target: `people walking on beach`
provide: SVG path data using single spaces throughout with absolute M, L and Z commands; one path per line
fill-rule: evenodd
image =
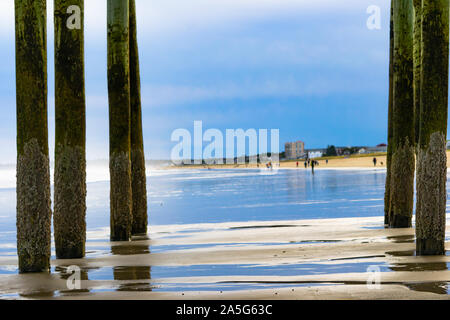
M 297 169 L 299 166 L 299 162 L 297 160 L 296 165 Z
M 311 162 L 312 173 L 314 173 L 315 161 L 314 160 L 312 161 Z
M 378 165 L 377 164 L 377 158 L 374 157 L 373 160 L 374 166 Z
M 307 165 L 307 161 L 305 161 L 304 164 L 305 169 L 307 169 L 308 163 Z
M 327 158 L 326 161 L 327 166 L 329 161 Z

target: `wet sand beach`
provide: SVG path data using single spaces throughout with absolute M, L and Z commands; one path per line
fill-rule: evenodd
M 384 229 L 382 217 L 356 218 L 252 222 L 232 222 L 207 224 L 168 225 L 154 226 L 149 229 L 149 239 L 136 237 L 132 242 L 108 242 L 108 228 L 102 228 L 88 232 L 87 258 L 74 260 L 52 260 L 52 274 L 17 275 L 17 261 L 16 257 L 0 256 L 0 269 L 12 271 L 0 274 L 0 298 L 9 299 L 239 299 L 448 299 L 450 281 L 449 256 L 431 257 L 415 257 L 414 229 Z M 67 268 L 74 265 L 81 268 L 81 290 L 70 291 L 67 287 Z

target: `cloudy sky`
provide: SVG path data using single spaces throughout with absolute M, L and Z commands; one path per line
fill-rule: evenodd
M 389 0 L 149 0 L 136 0 L 138 12 L 138 32 L 141 60 L 143 119 L 146 157 L 150 159 L 168 158 L 175 143 L 170 140 L 172 132 L 179 127 L 193 131 L 194 120 L 202 120 L 204 129 L 213 128 L 224 129 L 251 128 L 280 129 L 280 142 L 302 139 L 308 148 L 325 147 L 329 144 L 342 145 L 375 145 L 386 141 L 387 104 Z M 106 159 L 108 155 L 108 115 L 106 57 L 106 0 L 87 0 L 85 4 L 87 117 L 88 159 Z M 15 162 L 15 123 L 14 0 L 0 0 L 0 145 L 3 155 L 0 163 Z M 53 4 L 48 0 L 49 121 L 50 149 L 54 144 Z M 365 11 L 372 5 L 381 7 L 381 30 L 369 30 L 365 24 L 370 15 Z

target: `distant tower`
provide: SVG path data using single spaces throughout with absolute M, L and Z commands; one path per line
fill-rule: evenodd
M 288 159 L 297 159 L 301 157 L 304 154 L 305 146 L 304 142 L 300 141 L 296 141 L 298 142 L 289 142 L 285 143 L 285 157 Z

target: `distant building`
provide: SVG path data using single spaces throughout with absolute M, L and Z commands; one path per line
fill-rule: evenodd
M 368 148 L 364 146 L 354 146 L 340 147 L 338 146 L 334 148 L 336 148 L 336 152 L 338 156 L 347 156 L 353 154 L 358 153 L 364 148 Z
M 300 141 L 296 141 L 298 142 L 291 142 L 285 143 L 285 158 L 288 159 L 298 159 L 304 155 L 305 151 L 304 146 L 305 148 L 305 146 L 304 142 Z
M 359 154 L 363 154 L 380 153 L 387 152 L 387 145 L 383 143 L 384 144 L 380 144 L 375 147 L 365 147 L 361 148 L 358 152 Z

